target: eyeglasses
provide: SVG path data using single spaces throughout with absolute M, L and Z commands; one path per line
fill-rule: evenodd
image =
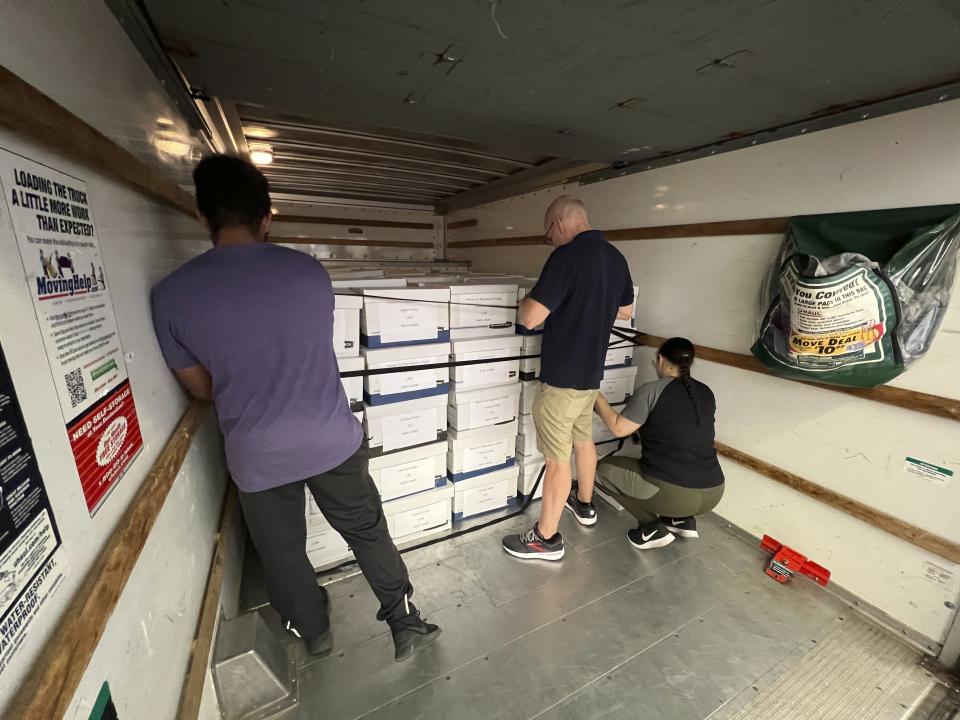
M 550 237 L 550 233 L 553 227 L 556 223 L 556 220 L 553 220 L 545 231 L 544 240 L 545 244 L 554 245 Z

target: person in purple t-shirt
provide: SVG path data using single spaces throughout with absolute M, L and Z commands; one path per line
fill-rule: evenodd
M 390 624 L 398 662 L 436 638 L 441 629 L 423 621 L 410 599 L 413 591 L 405 565 L 389 534 L 378 492 L 368 473 L 368 453 L 360 426 L 348 407 L 333 347 L 334 296 L 330 279 L 322 265 L 306 254 L 264 242 L 271 220 L 268 180 L 251 164 L 235 157 L 216 155 L 202 159 L 193 173 L 199 216 L 215 247 L 185 264 L 152 289 L 154 327 L 165 360 L 194 398 L 213 401 L 224 437 L 227 465 L 238 490 L 245 521 L 264 568 L 270 602 L 282 617 L 284 628 L 305 639 L 309 653 L 322 657 L 332 651 L 328 592 L 318 584 L 306 551 L 305 486 L 310 490 L 324 516 L 348 543 L 381 605 L 377 618 Z

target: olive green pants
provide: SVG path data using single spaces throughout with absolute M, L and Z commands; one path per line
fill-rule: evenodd
M 640 524 L 647 524 L 661 517 L 679 518 L 700 515 L 715 508 L 723 496 L 724 485 L 703 489 L 684 487 L 648 476 L 641 475 L 639 459 L 626 457 L 613 457 L 600 461 L 597 470 L 597 480 L 601 488 L 607 492 L 635 517 Z

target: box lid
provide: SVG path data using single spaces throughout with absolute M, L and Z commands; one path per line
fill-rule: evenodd
M 453 391 L 449 393 L 449 403 L 455 407 L 471 403 L 495 399 L 499 397 L 510 396 L 514 396 L 519 397 L 521 388 L 519 382 L 515 382 L 508 384 L 475 390 L 463 391 L 464 390 Z
M 514 438 L 518 431 L 518 421 L 515 419 L 507 423 L 468 430 L 456 430 L 452 428 L 448 430 L 450 449 L 456 451 L 465 447 L 488 441 L 492 441 L 503 438 Z
M 382 405 L 364 405 L 367 421 L 381 418 L 405 414 L 411 412 L 433 408 L 444 408 L 447 404 L 447 398 L 442 395 L 432 396 Z
M 403 497 L 383 502 L 384 514 L 391 515 L 429 505 L 445 499 L 452 499 L 454 492 L 454 484 L 448 480 L 443 486 L 423 491 Z
M 539 471 L 539 469 L 545 462 L 545 457 L 540 453 L 538 452 L 534 455 L 527 456 L 521 455 L 517 455 L 517 461 L 521 472 L 527 473 L 533 471 Z
M 450 284 L 451 296 L 454 297 L 459 295 L 485 293 L 502 293 L 511 295 L 517 292 L 519 286 L 515 283 L 501 282 L 492 282 L 488 279 L 473 281 L 468 279 L 466 282 Z
M 523 336 L 512 334 L 506 334 L 493 337 L 477 339 L 454 340 L 451 344 L 452 355 L 464 353 L 488 351 L 489 350 L 506 350 L 519 351 L 522 346 Z
M 537 353 L 541 352 L 543 339 L 542 335 L 518 335 L 522 342 L 521 346 L 525 353 L 529 351 L 534 351 Z
M 337 357 L 338 367 L 341 372 L 362 370 L 365 369 L 364 357 Z
M 448 288 L 406 288 L 384 288 L 362 289 L 365 304 L 374 304 L 396 300 L 404 301 L 421 300 L 443 303 L 450 301 L 450 292 Z
M 516 484 L 519 477 L 519 469 L 516 465 L 506 468 L 487 473 L 483 473 L 468 479 L 455 482 L 455 493 L 460 493 L 474 488 L 483 487 L 496 483 L 508 482 L 512 490 L 510 494 L 516 493 Z
M 402 288 L 407 287 L 407 281 L 401 278 L 353 279 L 332 279 L 332 287 L 335 289 L 352 289 L 375 288 Z
M 447 442 L 441 441 L 422 446 L 390 453 L 369 459 L 369 470 L 377 470 L 440 455 L 445 455 L 447 450 Z
M 442 357 L 444 362 L 449 356 L 451 347 L 449 342 L 423 344 L 377 349 L 360 348 L 361 355 L 365 357 L 370 367 L 383 363 L 421 358 Z M 416 366 L 410 366 L 409 370 L 417 370 Z
M 355 309 L 359 310 L 363 304 L 363 298 L 361 295 L 342 291 L 335 294 L 335 309 Z
M 625 366 L 627 367 L 611 368 L 605 369 L 603 379 L 610 379 L 620 377 L 633 377 L 637 375 L 639 369 L 635 366 Z

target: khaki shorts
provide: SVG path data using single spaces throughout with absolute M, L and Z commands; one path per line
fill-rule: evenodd
M 594 405 L 598 390 L 579 390 L 553 387 L 541 382 L 533 406 L 533 417 L 536 428 L 538 449 L 545 458 L 557 461 L 569 463 L 575 442 L 592 442 L 592 421 Z

